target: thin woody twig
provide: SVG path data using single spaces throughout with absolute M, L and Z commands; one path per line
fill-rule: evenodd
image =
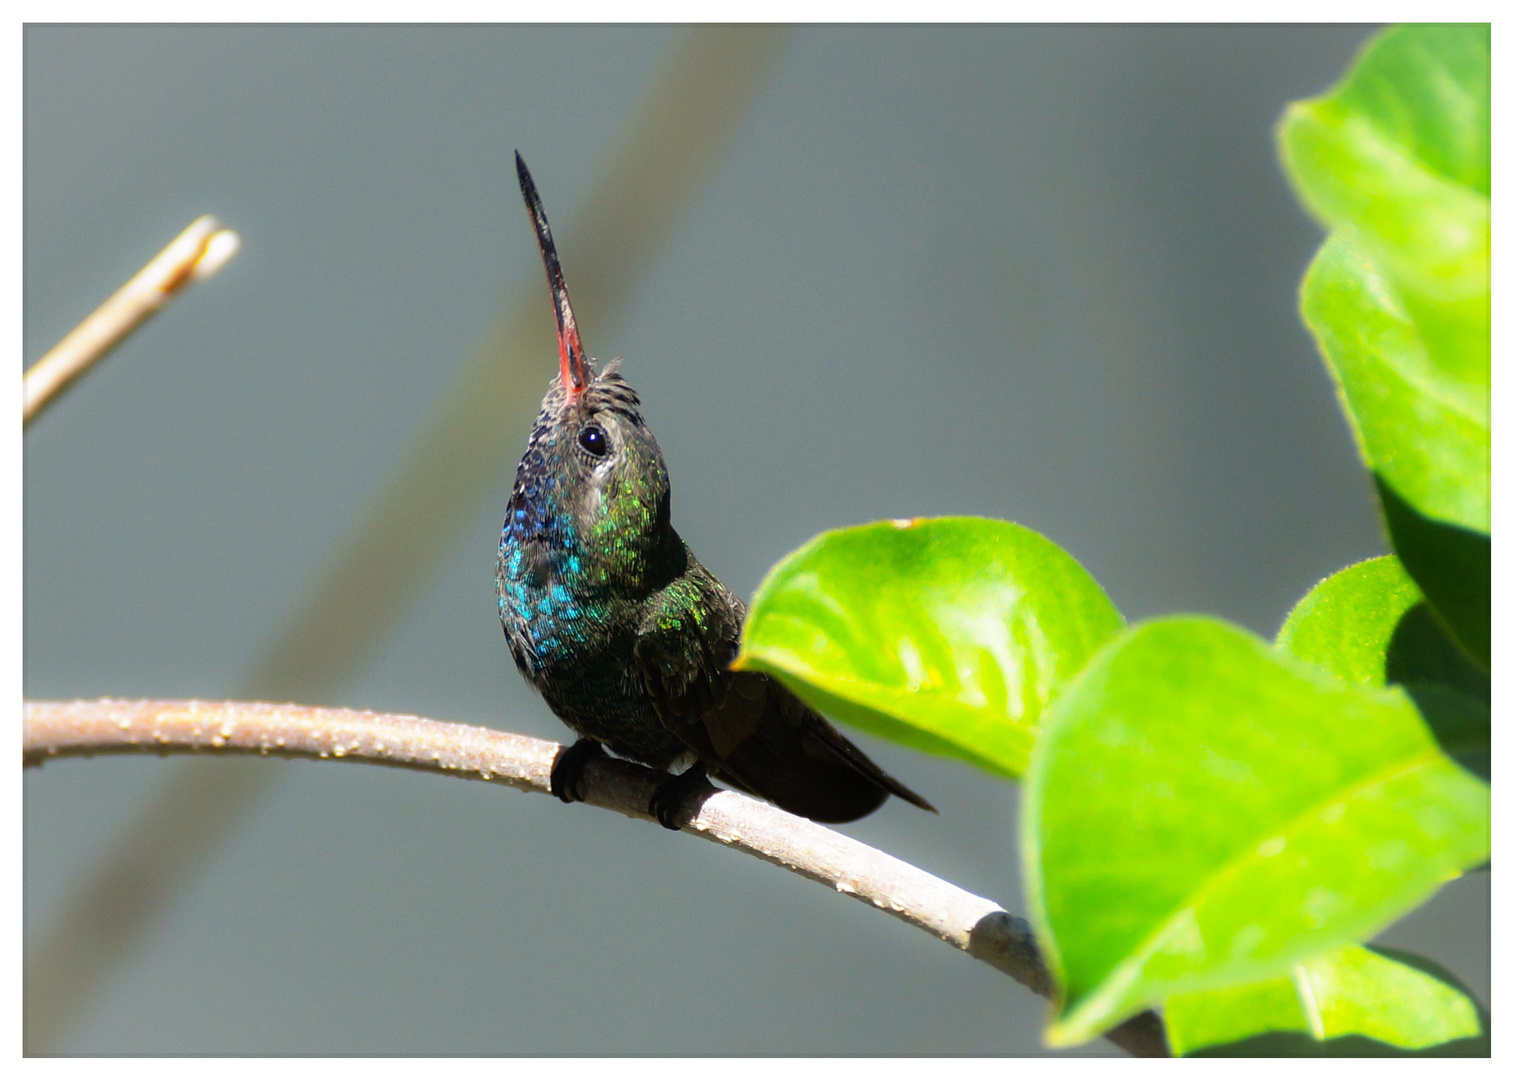
M 290 705 L 233 702 L 104 700 L 93 702 L 27 702 L 22 761 L 30 767 L 55 758 L 118 753 L 211 753 L 347 760 L 414 769 L 549 793 L 551 768 L 562 748 L 559 744 L 490 729 L 401 715 Z M 713 791 L 683 813 L 682 830 L 746 852 L 869 904 L 930 933 L 1007 974 L 1043 997 L 1054 996 L 1054 983 L 1025 920 L 920 869 L 827 828 L 732 791 Z M 584 772 L 585 802 L 647 821 L 649 797 L 666 775 L 625 761 L 603 758 L 591 761 Z M 1160 1020 L 1148 1011 L 1107 1032 L 1107 1038 L 1133 1054 L 1152 1057 L 1168 1053 Z
M 23 425 L 28 424 L 53 397 L 129 335 L 133 330 L 186 286 L 212 275 L 239 250 L 240 240 L 235 232 L 222 228 L 215 217 L 208 215 L 198 218 L 143 268 L 36 363 L 23 375 Z

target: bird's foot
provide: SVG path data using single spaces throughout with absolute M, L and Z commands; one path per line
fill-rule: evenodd
M 595 740 L 582 738 L 560 753 L 553 765 L 550 776 L 550 792 L 565 803 L 582 801 L 584 797 L 581 787 L 583 770 L 589 761 L 606 755 L 603 746 Z
M 711 794 L 715 789 L 708 782 L 705 770 L 701 765 L 695 764 L 681 774 L 662 783 L 653 793 L 649 802 L 648 810 L 664 828 L 676 831 L 681 827 L 677 820 L 692 796 L 698 793 Z

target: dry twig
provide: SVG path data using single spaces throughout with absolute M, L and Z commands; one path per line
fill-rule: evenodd
M 23 425 L 28 424 L 58 393 L 112 349 L 184 287 L 213 275 L 240 247 L 238 234 L 223 228 L 212 215 L 199 217 L 123 286 L 23 374 Z
M 232 702 L 103 700 L 95 702 L 28 702 L 22 759 L 36 766 L 52 758 L 117 753 L 222 753 L 359 761 L 446 774 L 545 793 L 561 745 L 500 731 L 409 716 L 303 706 Z M 743 851 L 845 893 L 920 928 L 1008 974 L 1041 996 L 1053 997 L 1055 987 L 1026 922 L 993 903 L 842 834 L 732 791 L 714 791 L 684 811 L 682 830 Z M 597 758 L 586 767 L 583 785 L 588 803 L 646 820 L 650 795 L 667 776 L 625 761 Z M 1108 1038 L 1136 1056 L 1167 1054 L 1161 1022 L 1146 1012 L 1107 1033 Z

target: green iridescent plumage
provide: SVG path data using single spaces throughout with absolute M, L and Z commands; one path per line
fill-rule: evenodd
M 659 446 L 644 422 L 638 397 L 611 364 L 597 375 L 583 350 L 543 209 L 517 153 L 521 186 L 541 247 L 557 315 L 560 370 L 543 402 L 516 477 L 500 539 L 496 576 L 500 618 L 515 663 L 554 711 L 584 739 L 553 770 L 553 790 L 569 801 L 576 796 L 574 771 L 597 745 L 657 768 L 689 767 L 683 778 L 664 786 L 652 808 L 670 828 L 676 801 L 704 772 L 817 820 L 846 821 L 870 813 L 891 793 L 928 809 L 928 803 L 888 775 L 780 684 L 759 673 L 730 672 L 745 612 L 741 602 L 700 564 L 670 524 L 670 483 Z

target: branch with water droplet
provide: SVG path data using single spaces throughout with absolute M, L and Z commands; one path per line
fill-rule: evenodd
M 492 729 L 395 714 L 269 703 L 105 699 L 91 702 L 27 702 L 23 746 L 23 765 L 35 767 L 55 758 L 134 753 L 210 753 L 353 761 L 419 770 L 550 794 L 550 773 L 562 745 Z M 733 791 L 718 790 L 683 811 L 681 830 L 743 851 L 849 895 L 924 930 L 1005 973 L 1043 997 L 1052 998 L 1056 988 L 1027 923 L 995 904 L 852 838 Z M 654 820 L 647 810 L 652 793 L 668 776 L 626 761 L 602 757 L 588 762 L 583 774 L 584 802 L 637 818 Z M 1107 1038 L 1133 1054 L 1152 1057 L 1168 1053 L 1161 1020 L 1148 1011 L 1107 1032 Z

